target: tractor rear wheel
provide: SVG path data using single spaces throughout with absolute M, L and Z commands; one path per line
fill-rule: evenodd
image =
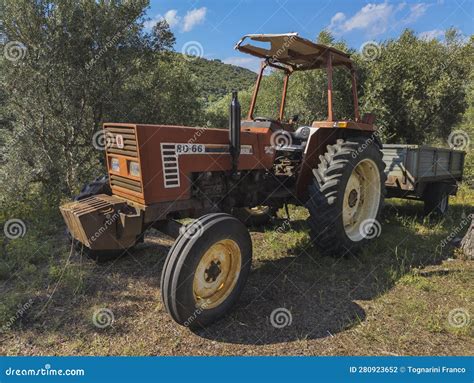
M 275 215 L 277 209 L 269 206 L 257 206 L 252 208 L 248 207 L 244 208 L 233 208 L 233 214 L 247 226 L 262 226 L 268 223 Z
M 328 145 L 325 155 L 320 157 L 320 162 L 317 168 L 313 170 L 314 178 L 309 186 L 309 198 L 306 204 L 310 214 L 309 225 L 311 229 L 312 241 L 323 254 L 335 256 L 343 256 L 347 254 L 356 252 L 367 241 L 380 235 L 381 226 L 378 220 L 384 201 L 386 177 L 384 171 L 385 165 L 382 159 L 383 155 L 379 145 L 362 137 L 358 137 L 345 140 L 340 139 L 333 145 Z
M 252 255 L 252 245 L 250 236 L 245 226 L 237 219 L 230 215 L 222 213 L 212 213 L 204 216 L 184 227 L 168 254 L 161 277 L 161 292 L 164 305 L 167 311 L 177 323 L 187 327 L 194 328 L 205 327 L 225 315 L 236 302 L 242 291 L 250 271 Z

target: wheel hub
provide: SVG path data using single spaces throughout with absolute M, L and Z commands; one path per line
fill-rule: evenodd
M 194 273 L 193 286 L 194 297 L 197 305 L 209 309 L 217 306 L 223 302 L 233 291 L 239 276 L 242 262 L 240 249 L 236 242 L 230 239 L 225 239 L 216 242 L 208 248 L 201 258 Z
M 361 226 L 364 221 L 371 220 L 376 218 L 379 207 L 381 195 L 381 185 L 379 169 L 373 160 L 367 158 L 362 160 L 354 167 L 346 185 L 343 199 L 342 214 L 345 233 L 352 241 L 357 242 L 365 238 L 361 230 Z
M 358 200 L 358 192 L 356 189 L 352 189 L 349 194 L 348 201 L 349 207 L 353 208 L 356 204 Z
M 221 264 L 219 260 L 213 260 L 205 271 L 205 278 L 206 282 L 215 282 L 217 278 L 221 272 L 221 268 L 220 267 Z

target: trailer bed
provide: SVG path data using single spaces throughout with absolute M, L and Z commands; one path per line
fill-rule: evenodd
M 386 186 L 387 188 L 387 197 L 397 197 L 415 199 L 424 199 L 427 191 L 435 185 L 442 185 L 447 191 L 449 195 L 455 195 L 457 188 L 457 183 L 462 181 L 465 152 L 457 150 L 427 146 L 410 145 L 402 144 L 383 145 L 384 161 L 386 165 L 385 172 L 387 176 Z

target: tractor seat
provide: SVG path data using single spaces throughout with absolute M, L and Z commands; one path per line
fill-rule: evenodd
M 265 120 L 259 119 L 261 120 L 247 120 L 241 121 L 241 127 L 244 128 L 270 128 L 272 132 L 273 131 L 277 131 L 277 130 L 281 129 L 280 124 L 274 120 Z
M 306 126 L 302 126 L 298 128 L 297 129 L 297 130 L 293 132 L 290 132 L 291 135 L 294 140 L 301 141 L 307 141 L 307 140 L 309 137 L 311 132 L 310 127 Z

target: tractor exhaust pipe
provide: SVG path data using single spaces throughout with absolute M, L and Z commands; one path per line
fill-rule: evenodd
M 232 159 L 232 173 L 235 174 L 237 173 L 238 163 L 239 158 L 241 149 L 240 137 L 241 133 L 241 109 L 240 104 L 238 100 L 238 92 L 233 90 L 232 95 L 232 100 L 230 104 L 229 121 L 229 132 L 230 152 Z

